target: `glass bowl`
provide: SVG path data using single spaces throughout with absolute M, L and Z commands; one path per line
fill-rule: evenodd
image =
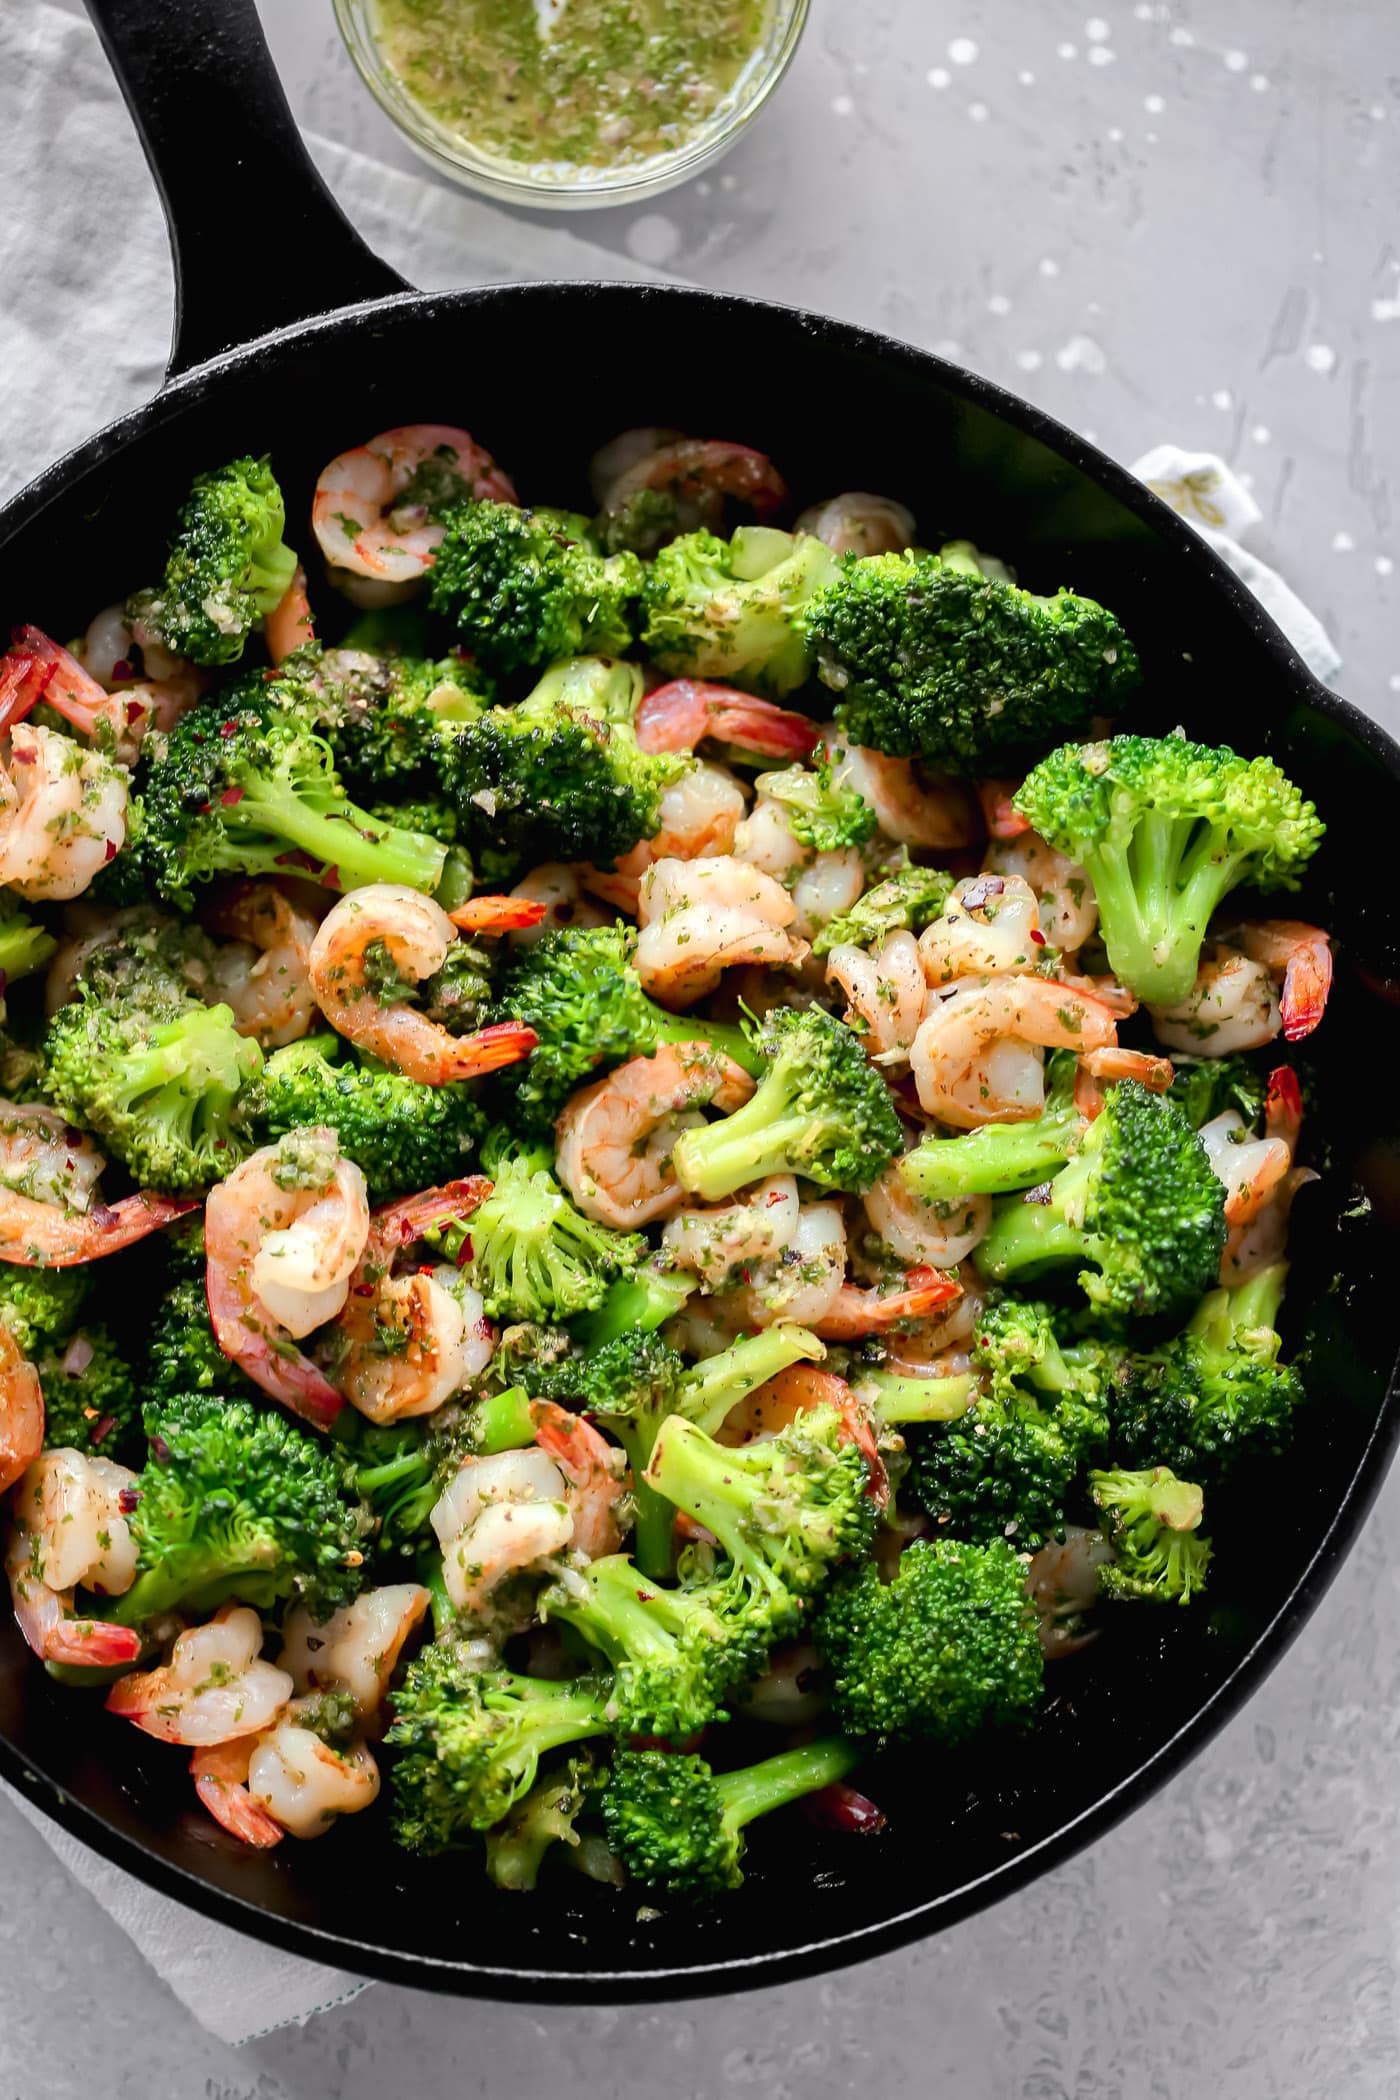
M 789 66 L 805 27 L 810 0 L 772 0 L 767 35 L 738 81 L 718 105 L 705 126 L 683 144 L 658 155 L 613 170 L 592 166 L 572 170 L 561 164 L 529 166 L 480 150 L 442 125 L 412 97 L 388 65 L 377 40 L 374 21 L 375 0 L 333 0 L 337 24 L 363 81 L 412 147 L 435 168 L 457 182 L 498 201 L 528 207 L 570 210 L 639 203 L 683 182 L 717 161 L 753 120 Z

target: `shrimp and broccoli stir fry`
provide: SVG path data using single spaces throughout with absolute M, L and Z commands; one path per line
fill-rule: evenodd
M 1285 1051 L 1322 1021 L 1332 969 L 1328 935 L 1268 901 L 1298 890 L 1323 825 L 1275 760 L 1137 729 L 1138 655 L 1114 613 L 1081 593 L 1025 589 L 1001 559 L 919 527 L 902 502 L 857 491 L 797 511 L 773 463 L 744 446 L 631 431 L 595 460 L 590 511 L 529 505 L 465 430 L 401 427 L 341 453 L 316 482 L 307 530 L 266 458 L 201 470 L 130 592 L 65 643 L 22 625 L 0 661 L 0 1488 L 9 1498 L 6 1568 L 22 1636 L 55 1677 L 157 1739 L 151 1757 L 241 1844 L 267 1848 L 372 1809 L 413 1853 L 468 1850 L 506 1891 L 567 1867 L 692 1899 L 739 1885 L 749 1825 L 802 1799 L 828 1832 L 878 1830 L 881 1812 L 849 1779 L 888 1745 L 936 1756 L 1033 1722 L 1053 1663 L 1139 1605 L 1194 1609 L 1210 1590 L 1213 1502 L 1284 1449 L 1304 1397 L 1279 1335 L 1303 1096 Z

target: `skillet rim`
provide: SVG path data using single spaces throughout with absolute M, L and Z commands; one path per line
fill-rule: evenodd
M 1276 1665 L 1326 1592 L 1380 1490 L 1400 1436 L 1400 1350 L 1372 1427 L 1320 1542 L 1296 1582 L 1220 1684 L 1134 1769 L 1093 1803 L 1039 1841 L 958 1887 L 871 1924 L 833 1932 L 788 1949 L 686 1965 L 559 1972 L 405 1954 L 272 1913 L 149 1850 L 49 1779 L 16 1742 L 0 1733 L 0 1775 L 78 1840 L 149 1886 L 213 1920 L 290 1952 L 370 1977 L 452 1995 L 525 2003 L 631 2003 L 763 1988 L 856 1963 L 920 1939 L 1010 1895 L 1114 1827 L 1205 1747 Z M 30 526 L 69 485 L 248 365 L 274 362 L 283 346 L 406 313 L 426 323 L 442 311 L 565 300 L 700 306 L 734 315 L 777 317 L 801 334 L 834 339 L 842 349 L 936 382 L 1045 447 L 1100 486 L 1213 591 L 1291 690 L 1369 752 L 1400 786 L 1400 744 L 1364 712 L 1313 677 L 1256 598 L 1189 524 L 1110 456 L 1039 407 L 977 373 L 877 331 L 781 302 L 697 287 L 608 280 L 542 280 L 445 292 L 406 292 L 330 310 L 259 337 L 172 378 L 152 400 L 110 424 L 47 468 L 0 507 L 0 548 Z

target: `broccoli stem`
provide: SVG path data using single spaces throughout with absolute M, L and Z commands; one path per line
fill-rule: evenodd
M 456 1612 L 446 1585 L 442 1553 L 428 1547 L 416 1557 L 415 1570 L 419 1583 L 428 1590 L 435 1637 L 441 1639 L 453 1630 L 456 1622 Z
M 1289 1267 L 1288 1262 L 1279 1262 L 1261 1270 L 1226 1293 L 1229 1323 L 1235 1330 L 1276 1329 L 1278 1314 L 1284 1297 Z M 1203 1303 L 1199 1319 L 1211 1301 L 1208 1297 Z
M 672 1014 L 652 1001 L 646 1000 L 652 1014 L 656 1045 L 704 1041 L 716 1051 L 730 1058 L 752 1077 L 759 1078 L 765 1067 L 765 1061 L 742 1026 L 708 1020 L 700 1021 L 692 1016 Z
M 824 1344 L 809 1330 L 791 1322 L 777 1322 L 770 1328 L 739 1340 L 727 1349 L 697 1363 L 682 1379 L 679 1411 L 712 1436 L 735 1406 L 754 1390 L 796 1361 L 819 1361 L 826 1355 Z
M 978 1381 L 970 1374 L 931 1378 L 876 1371 L 859 1378 L 853 1386 L 858 1398 L 870 1405 L 883 1423 L 889 1425 L 957 1421 L 969 1411 Z
M 535 1442 L 535 1425 L 530 1412 L 529 1397 L 524 1387 L 516 1386 L 478 1400 L 471 1412 L 473 1450 L 483 1457 L 507 1450 L 524 1448 Z
M 1069 1156 L 1084 1123 L 1072 1106 L 1048 1112 L 1036 1120 L 1017 1123 L 992 1123 L 954 1138 L 925 1137 L 900 1163 L 899 1173 L 913 1194 L 929 1203 L 953 1202 L 970 1195 L 1007 1193 L 1034 1185 L 1054 1174 Z
M 722 1821 L 729 1830 L 736 1831 L 755 1819 L 845 1778 L 860 1762 L 861 1752 L 845 1738 L 839 1736 L 820 1739 L 797 1749 L 785 1751 L 749 1767 L 716 1776 L 714 1784 L 722 1803 Z
M 985 1275 L 997 1281 L 1024 1275 L 1034 1276 L 1041 1268 L 1063 1266 L 1084 1258 L 1091 1250 L 1083 1228 L 1069 1221 L 1083 1212 L 1081 1199 L 1090 1177 L 1092 1162 L 1084 1156 L 1069 1163 L 1054 1179 L 1052 1200 L 1042 1203 L 1024 1200 L 1002 1207 L 978 1250 L 978 1264 Z
M 569 1321 L 569 1329 L 581 1348 L 589 1354 L 632 1330 L 654 1331 L 682 1309 L 693 1288 L 693 1281 L 681 1273 L 645 1269 L 611 1284 L 599 1308 Z
M 446 858 L 447 846 L 425 835 L 386 827 L 347 799 L 327 815 L 314 810 L 291 790 L 248 771 L 241 800 L 235 805 L 228 833 L 234 842 L 245 827 L 268 830 L 321 865 L 338 869 L 345 889 L 380 882 L 399 883 L 429 894 L 437 888 Z
M 1128 850 L 1100 849 L 1086 857 L 1100 905 L 1100 925 L 1111 968 L 1144 1002 L 1156 1006 L 1174 1006 L 1187 999 L 1195 983 L 1202 943 L 1212 912 L 1237 881 L 1246 856 L 1224 852 L 1221 831 L 1197 821 L 1148 813 L 1137 823 Z
M 774 1115 L 774 1108 L 782 1103 L 784 1089 L 770 1080 L 762 1083 L 746 1105 L 715 1124 L 687 1131 L 676 1143 L 672 1161 L 681 1186 L 709 1201 L 719 1201 L 749 1183 L 793 1171 L 791 1161 L 811 1132 L 811 1116 L 803 1114 Z

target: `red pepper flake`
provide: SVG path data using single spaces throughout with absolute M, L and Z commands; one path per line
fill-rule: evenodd
M 752 1281 L 751 1270 L 746 1265 L 740 1272 L 742 1281 L 746 1285 L 750 1285 Z
M 11 755 L 11 763 L 26 765 L 32 763 L 36 754 L 33 750 L 26 748 L 13 748 Z
M 433 1264 L 424 1263 L 419 1265 L 418 1273 L 423 1276 L 431 1276 L 433 1273 Z
M 117 683 L 133 679 L 135 675 L 135 670 L 131 661 L 124 657 L 118 659 L 112 668 L 112 680 Z
M 170 1448 L 164 1437 L 157 1433 L 151 1440 L 151 1450 L 158 1463 L 167 1463 L 171 1456 Z
M 101 1443 L 115 1425 L 116 1419 L 114 1415 L 108 1414 L 98 1422 L 92 1433 L 92 1441 L 95 1446 Z M 123 1489 L 122 1493 L 128 1492 Z
M 118 848 L 115 840 L 109 838 L 105 841 L 104 854 L 105 863 L 109 863 L 117 856 Z
M 475 1323 L 473 1331 L 474 1337 L 480 1340 L 489 1341 L 494 1338 L 494 1331 L 491 1321 L 484 1316 Z
M 474 1260 L 474 1249 L 471 1237 L 467 1235 L 458 1251 L 456 1258 L 456 1266 L 460 1269 Z
M 134 725 L 142 719 L 147 711 L 146 703 L 133 699 L 126 702 L 127 715 L 129 727 Z
M 127 1486 L 120 1489 L 117 1497 L 119 1509 L 123 1515 L 132 1515 L 139 1505 L 142 1498 L 141 1490 L 133 1486 Z M 108 1423 L 115 1419 L 108 1417 Z
M 868 1836 L 877 1834 L 886 1827 L 886 1816 L 869 1798 L 841 1782 L 836 1782 L 806 1797 L 803 1806 L 808 1818 L 818 1826 L 848 1834 Z
M 1044 946 L 1046 942 L 1044 934 L 1038 930 L 1032 929 L 1030 932 L 1030 939 L 1036 946 Z
M 374 1296 L 374 1287 L 366 1283 L 353 1286 L 354 1294 L 363 1297 L 369 1298 Z
M 237 735 L 239 726 L 237 720 L 230 720 L 221 725 L 219 734 L 226 739 Z
M 90 1214 L 94 1223 L 104 1230 L 109 1229 L 118 1223 L 118 1215 L 116 1211 L 102 1204 L 95 1204 Z
M 212 805 L 208 800 L 198 806 L 198 813 L 205 814 L 211 813 L 212 809 Z
M 235 806 L 244 798 L 245 790 L 240 786 L 232 786 L 221 795 L 220 799 L 222 806 L 231 807 Z

